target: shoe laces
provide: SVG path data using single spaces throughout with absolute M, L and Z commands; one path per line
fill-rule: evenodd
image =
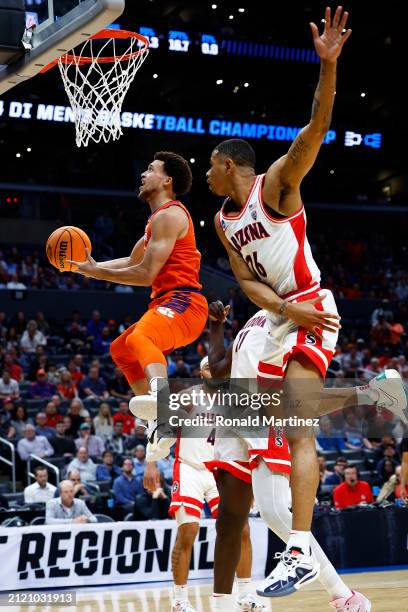
M 274 569 L 271 574 L 274 578 L 278 578 L 285 577 L 290 574 L 294 575 L 296 569 L 300 563 L 303 555 L 293 555 L 290 551 L 284 550 L 286 551 L 275 553 L 274 559 L 279 560 L 278 564 Z
M 247 593 L 249 594 L 245 594 L 238 599 L 237 604 L 243 612 L 265 612 L 265 606 L 259 602 L 257 600 L 252 593 Z

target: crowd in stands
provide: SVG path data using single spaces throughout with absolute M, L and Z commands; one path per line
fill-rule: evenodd
M 137 520 L 166 518 L 171 495 L 173 456 L 158 462 L 162 481 L 153 494 L 143 487 L 146 439 L 144 424 L 129 413 L 128 402 L 132 393 L 121 371 L 114 366 L 109 354 L 110 342 L 132 322 L 129 316 L 118 322 L 104 317 L 95 309 L 88 318 L 75 311 L 68 322 L 55 324 L 39 312 L 31 319 L 22 311 L 10 318 L 0 311 L 0 436 L 15 445 L 17 453 L 17 481 L 26 483 L 27 462 L 31 453 L 56 465 L 64 484 L 57 492 L 48 480 L 53 478 L 52 470 L 35 470 L 35 483 L 23 490 L 26 503 L 52 502 L 46 521 L 57 521 L 61 510 L 54 501 L 58 495 L 86 501 L 91 511 L 111 509 L 113 503 L 118 518 L 132 517 Z M 318 499 L 331 501 L 332 494 L 335 507 L 340 508 L 359 503 L 370 503 L 375 499 L 393 501 L 399 498 L 400 456 L 397 447 L 404 433 L 401 423 L 385 410 L 380 417 L 374 407 L 358 407 L 322 418 L 316 442 L 320 457 L 321 481 Z M 330 368 L 330 384 L 337 386 L 367 382 L 386 368 L 396 368 L 408 380 L 407 345 L 404 323 L 394 323 L 385 305 L 373 312 L 369 336 L 355 339 L 345 329 Z M 206 328 L 195 344 L 168 357 L 169 377 L 199 377 L 198 361 L 208 352 L 209 334 Z M 225 329 L 225 346 L 233 340 L 246 315 L 242 295 L 232 288 L 225 299 L 232 307 L 232 317 Z M 69 502 L 74 518 L 92 520 L 83 511 L 83 506 Z M 5 504 L 3 495 L 0 506 Z

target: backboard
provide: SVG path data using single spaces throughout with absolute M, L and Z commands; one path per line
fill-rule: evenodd
M 31 78 L 41 72 L 43 68 L 62 55 L 78 45 L 113 22 L 121 15 L 125 7 L 125 0 L 25 0 L 26 12 L 26 24 L 27 28 L 35 26 L 32 30 L 32 37 L 28 36 L 31 47 L 17 61 L 10 64 L 0 66 L 0 95 L 24 81 Z

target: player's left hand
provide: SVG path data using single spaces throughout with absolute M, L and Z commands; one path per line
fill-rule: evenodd
M 219 300 L 209 304 L 209 319 L 212 321 L 217 321 L 220 323 L 225 323 L 227 319 L 228 315 L 230 311 L 230 305 L 224 306 L 222 302 Z
M 344 32 L 349 13 L 346 10 L 343 14 L 343 6 L 338 6 L 332 21 L 331 16 L 331 11 L 330 7 L 326 7 L 325 16 L 325 24 L 323 33 L 320 36 L 318 26 L 314 23 L 310 23 L 312 33 L 315 47 L 317 53 L 321 59 L 330 62 L 336 61 L 340 54 L 344 44 L 351 34 L 351 28 Z
M 98 275 L 100 271 L 98 264 L 91 255 L 88 249 L 86 247 L 86 260 L 82 262 L 79 262 L 71 260 L 65 260 L 69 263 L 75 264 L 79 268 L 75 271 L 87 277 L 98 279 L 99 277 Z

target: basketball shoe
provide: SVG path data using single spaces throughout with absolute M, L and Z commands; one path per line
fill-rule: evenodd
M 132 397 L 129 403 L 129 410 L 134 416 L 139 418 L 143 420 L 150 421 L 157 419 L 157 392 L 148 391 L 150 392 L 145 395 L 140 395 Z
M 157 461 L 168 456 L 171 448 L 176 441 L 176 439 L 170 427 L 165 424 L 158 424 L 157 420 L 147 422 L 149 423 L 146 431 L 146 435 L 148 442 L 146 449 L 146 457 L 147 461 Z
M 238 597 L 236 601 L 235 606 L 234 612 L 266 612 L 266 606 L 259 602 L 259 601 L 252 593 L 248 593 Z
M 385 408 L 389 410 L 399 418 L 406 424 L 408 424 L 408 419 L 407 398 L 402 379 L 399 373 L 393 369 L 389 369 L 380 374 L 370 381 L 366 386 L 360 387 L 372 400 L 375 405 L 379 408 Z
M 193 607 L 188 600 L 174 600 L 172 604 L 171 612 L 196 612 L 196 611 Z
M 305 555 L 301 549 L 296 547 L 293 547 L 280 553 L 275 553 L 275 559 L 279 560 L 277 565 L 270 574 L 257 589 L 257 594 L 266 597 L 279 597 L 288 595 L 295 592 L 305 585 L 314 581 L 319 577 L 320 571 L 320 565 L 313 557 L 310 550 L 310 555 Z
M 348 598 L 340 598 L 329 603 L 331 607 L 338 612 L 371 612 L 371 602 L 362 594 L 357 592 L 353 592 L 352 596 Z

